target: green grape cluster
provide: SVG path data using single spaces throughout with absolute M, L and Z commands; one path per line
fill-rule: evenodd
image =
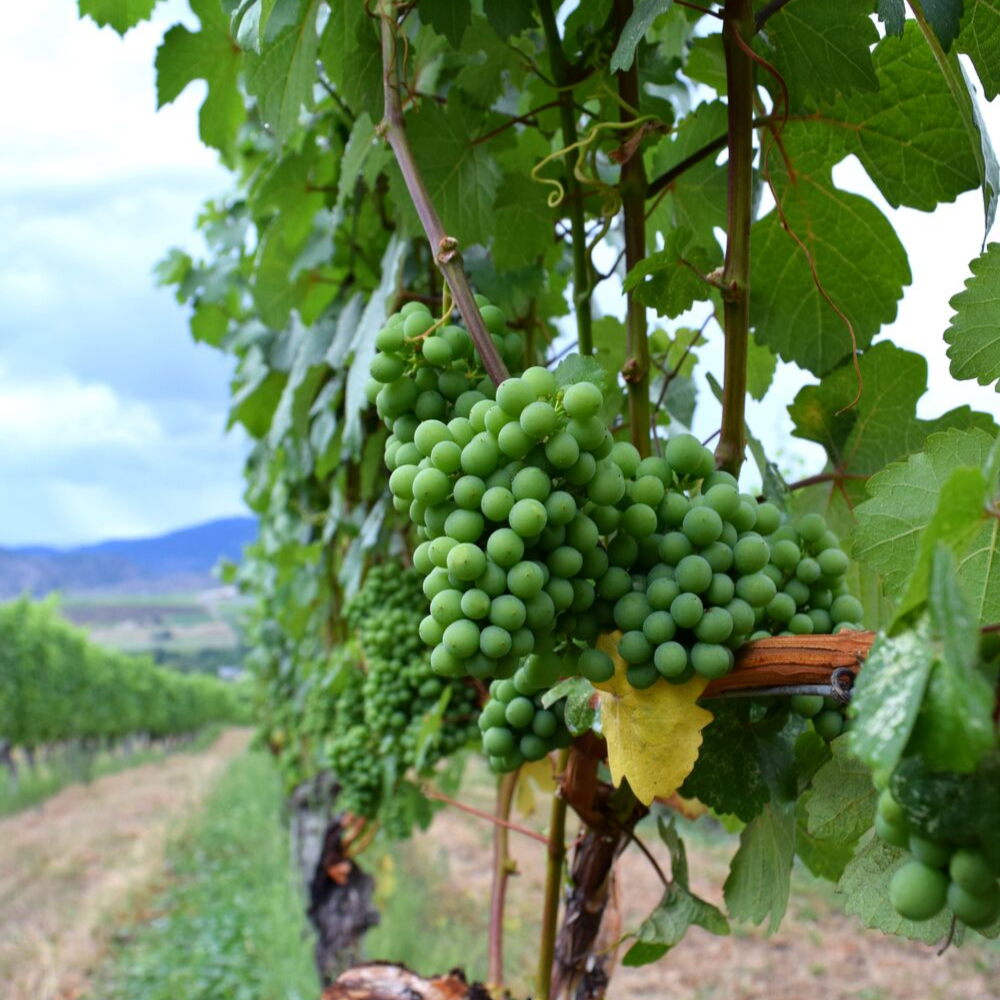
M 1000 869 L 992 865 L 977 843 L 959 843 L 942 839 L 928 839 L 911 828 L 903 809 L 887 786 L 880 791 L 875 822 L 876 834 L 886 843 L 909 851 L 912 857 L 895 872 L 890 884 L 890 901 L 897 912 L 906 919 L 920 921 L 931 919 L 948 906 L 957 918 L 971 928 L 984 928 L 1000 917 Z
M 442 679 L 435 674 L 417 630 L 427 603 L 422 593 L 419 574 L 396 563 L 384 563 L 369 569 L 364 585 L 345 608 L 345 617 L 357 634 L 362 669 L 353 672 L 337 703 L 334 736 L 328 748 L 330 763 L 342 784 L 341 805 L 359 816 L 381 816 L 392 804 L 384 798 L 386 781 L 385 766 L 390 760 L 397 780 L 412 769 L 427 774 L 438 761 L 475 739 L 478 707 L 475 689 L 468 684 Z M 442 726 L 421 736 L 427 716 L 443 705 Z
M 753 638 L 780 635 L 824 634 L 858 627 L 862 614 L 861 603 L 850 594 L 845 578 L 850 561 L 841 548 L 836 535 L 828 529 L 821 515 L 813 513 L 805 515 L 796 525 L 784 524 L 770 536 L 771 559 L 763 571 L 777 587 L 773 598 L 756 612 L 756 630 Z
M 510 679 L 495 679 L 490 686 L 490 697 L 479 718 L 483 746 L 493 770 L 499 773 L 514 771 L 525 762 L 540 760 L 553 750 L 568 747 L 573 739 L 564 721 L 565 699 L 560 699 L 545 709 L 541 690 L 550 684 L 550 669 L 542 662 L 546 657 L 531 655 Z M 543 673 L 537 684 L 531 681 L 532 671 L 537 669 Z
M 831 742 L 849 729 L 849 721 L 846 714 L 846 705 L 829 696 L 800 694 L 790 697 L 790 709 L 803 718 L 811 721 L 816 732 L 827 742 Z

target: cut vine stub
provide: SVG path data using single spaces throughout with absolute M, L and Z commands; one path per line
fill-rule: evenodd
M 877 634 L 871 631 L 846 630 L 834 635 L 811 635 L 775 637 L 748 643 L 736 654 L 734 669 L 727 675 L 708 684 L 702 697 L 711 698 L 728 692 L 759 689 L 789 685 L 830 685 L 832 673 L 841 668 L 856 674 L 867 657 Z
M 468 984 L 459 968 L 444 976 L 425 978 L 400 965 L 376 962 L 346 970 L 323 994 L 323 1000 L 491 1000 L 490 993 L 479 984 Z

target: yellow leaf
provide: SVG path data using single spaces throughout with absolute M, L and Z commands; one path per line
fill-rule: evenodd
M 593 685 L 600 690 L 602 732 L 607 742 L 609 767 L 616 787 L 625 778 L 638 799 L 648 806 L 656 797 L 670 797 L 694 768 L 702 741 L 702 731 L 713 719 L 712 714 L 696 703 L 708 682 L 697 676 L 682 686 L 659 682 L 645 690 L 636 690 L 626 680 L 626 665 L 616 651 L 621 632 L 599 637 L 597 645 L 615 661 L 615 674 L 609 681 Z
M 521 767 L 518 777 L 518 783 L 515 793 L 515 802 L 520 815 L 527 817 L 533 814 L 535 807 L 535 798 L 532 786 L 536 787 L 542 794 L 549 795 L 554 793 L 556 785 L 553 769 L 552 761 L 548 756 L 538 761 L 526 763 Z

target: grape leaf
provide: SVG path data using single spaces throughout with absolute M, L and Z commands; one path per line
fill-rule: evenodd
M 831 745 L 832 759 L 816 773 L 812 783 L 813 791 L 806 806 L 809 834 L 819 840 L 851 849 L 872 825 L 877 799 L 877 793 L 872 782 L 870 770 L 850 752 L 848 741 L 837 739 Z
M 1000 92 L 1000 0 L 966 0 L 967 12 L 957 44 L 958 51 L 969 55 L 982 83 L 987 100 L 992 101 Z
M 688 57 L 683 69 L 684 74 L 691 79 L 707 85 L 716 91 L 719 96 L 725 96 L 727 89 L 724 48 L 721 32 L 702 37 L 696 37 L 689 42 Z
M 866 927 L 931 944 L 941 939 L 949 933 L 951 922 L 951 912 L 946 910 L 927 921 L 916 922 L 905 920 L 894 910 L 889 895 L 889 884 L 894 873 L 903 864 L 911 859 L 909 852 L 894 848 L 874 836 L 856 855 L 847 867 L 837 889 L 845 895 L 845 912 L 858 916 Z
M 910 457 L 907 462 L 890 465 L 867 482 L 871 498 L 856 508 L 858 524 L 852 536 L 852 554 L 882 576 L 887 594 L 899 596 L 904 591 L 917 557 L 920 535 L 931 521 L 937 508 L 942 486 L 956 468 L 983 468 L 990 454 L 994 439 L 982 430 L 971 429 L 966 431 L 951 430 L 927 437 L 924 451 Z M 988 519 L 959 561 L 959 577 L 974 614 L 981 623 L 1000 619 L 1000 562 L 995 555 L 1000 521 Z
M 302 438 L 307 437 L 309 411 L 317 390 L 327 372 L 324 357 L 330 345 L 335 329 L 334 324 L 318 324 L 312 327 L 307 327 L 293 314 L 289 347 L 295 351 L 294 358 L 283 393 L 273 416 L 268 434 L 268 444 L 276 449 L 287 434 L 293 433 Z
M 885 26 L 887 35 L 899 37 L 903 35 L 906 15 L 905 11 L 904 0 L 878 0 L 877 5 L 878 16 Z
M 256 97 L 264 121 L 281 140 L 287 137 L 297 123 L 301 109 L 311 104 L 316 72 L 316 59 L 318 47 L 317 24 L 319 0 L 309 0 L 303 6 L 296 22 L 283 29 L 273 38 L 267 39 L 260 53 L 248 52 L 245 57 L 245 82 L 248 92 Z
M 576 382 L 589 381 L 598 386 L 603 392 L 608 388 L 608 379 L 606 371 L 596 359 L 590 356 L 584 356 L 574 353 L 564 358 L 556 368 L 554 372 L 558 387 L 563 388 Z
M 710 254 L 699 246 L 694 245 L 692 232 L 687 227 L 677 227 L 667 234 L 664 248 L 646 257 L 633 267 L 625 278 L 623 290 L 631 293 L 635 300 L 656 310 L 659 315 L 675 318 L 688 309 L 696 302 L 708 299 L 713 292 L 705 277 L 712 268 L 713 262 Z
M 949 51 L 955 39 L 958 35 L 963 15 L 963 0 L 922 0 L 922 8 L 927 20 L 933 29 L 945 52 Z
M 724 896 L 730 917 L 760 925 L 769 915 L 767 934 L 773 934 L 778 928 L 787 908 L 795 841 L 795 804 L 771 802 L 741 831 L 739 847 L 731 862 L 730 872 L 724 885 Z
M 809 833 L 807 809 L 814 793 L 807 791 L 799 799 L 796 805 L 795 852 L 814 876 L 834 882 L 839 880 L 853 855 L 853 846 L 816 838 Z
M 358 4 L 353 0 L 345 0 L 333 6 L 319 43 L 319 56 L 325 70 L 336 89 L 355 114 L 367 113 L 374 123 L 382 118 L 384 107 L 381 49 L 376 31 L 372 27 L 372 20 L 365 16 L 364 4 Z
M 631 687 L 626 678 L 626 665 L 616 651 L 620 633 L 600 636 L 596 645 L 615 661 L 615 675 L 607 682 L 593 685 L 600 691 L 600 710 L 601 728 L 607 742 L 609 767 L 614 784 L 618 787 L 625 778 L 638 799 L 648 806 L 655 797 L 669 797 L 679 788 L 694 767 L 702 741 L 702 731 L 712 720 L 712 714 L 696 703 L 708 682 L 698 676 L 683 685 L 659 684 L 641 691 Z
M 491 26 L 498 36 L 505 41 L 511 37 L 518 35 L 535 24 L 534 6 L 531 0 L 485 0 L 484 7 L 484 13 Z
M 484 19 L 476 17 L 465 34 L 462 45 L 462 64 L 454 82 L 478 107 L 489 108 L 510 87 L 519 85 L 523 79 L 525 71 L 523 62 L 514 46 L 498 38 L 496 33 Z M 487 131 L 485 124 L 481 122 L 480 131 Z M 544 155 L 551 151 L 546 145 Z
M 812 145 L 812 155 L 821 155 L 831 163 L 854 153 L 892 207 L 904 205 L 930 211 L 939 203 L 953 201 L 960 193 L 975 188 L 981 181 L 976 156 L 980 138 L 972 145 L 955 97 L 917 26 L 911 22 L 902 39 L 886 38 L 873 51 L 879 87 L 873 92 L 856 92 L 822 104 L 815 114 L 806 114 L 802 123 L 791 122 L 784 140 L 794 147 Z
M 341 210 L 356 197 L 358 180 L 367 172 L 367 166 L 373 161 L 383 166 L 391 160 L 391 153 L 384 143 L 376 140 L 375 130 L 371 117 L 364 111 L 354 121 L 340 164 L 336 207 Z
M 914 731 L 911 749 L 933 763 L 936 769 L 970 774 L 996 743 L 993 720 L 994 688 L 978 669 L 979 651 L 978 629 L 958 584 L 955 555 L 944 544 L 938 543 L 934 551 L 928 604 L 936 639 L 940 640 L 941 655 L 931 674 L 921 713 Z
M 870 20 L 871 4 L 868 0 L 840 0 L 836 3 L 817 3 L 812 0 L 793 0 L 766 21 L 766 32 L 775 48 L 775 65 L 786 81 L 792 108 L 802 107 L 807 98 L 823 100 L 833 98 L 835 94 L 856 90 L 875 91 L 879 86 L 872 63 L 870 48 L 879 38 L 878 31 Z
M 495 204 L 495 233 L 492 248 L 493 261 L 499 270 L 506 271 L 536 264 L 553 242 L 553 220 L 544 189 L 525 174 L 507 173 L 498 191 Z
M 777 365 L 777 357 L 768 349 L 758 344 L 755 338 L 752 336 L 748 338 L 747 377 L 747 391 L 754 400 L 762 400 L 766 394 L 773 380 Z
M 423 175 L 431 199 L 438 211 L 448 234 L 456 237 L 463 246 L 484 242 L 495 230 L 494 205 L 502 177 L 501 170 L 485 144 L 475 144 L 472 137 L 478 132 L 479 114 L 456 95 L 452 95 L 445 109 L 427 101 L 417 116 L 408 116 L 407 125 L 414 157 Z M 408 207 L 403 211 L 411 219 L 410 232 L 422 233 L 399 169 L 393 164 L 390 181 L 394 205 Z
M 788 225 L 808 249 L 824 289 L 852 323 L 859 348 L 866 347 L 883 324 L 891 322 L 896 316 L 896 304 L 912 277 L 905 251 L 886 217 L 867 199 L 833 188 L 826 173 L 810 174 L 797 168 L 796 181 L 776 180 L 776 188 Z M 752 275 L 749 312 L 757 340 L 784 358 L 822 376 L 852 352 L 850 330 L 817 290 L 805 251 L 787 234 L 775 210 L 753 224 L 751 232 Z M 783 168 L 772 163 L 772 171 L 776 176 Z
M 121 36 L 141 22 L 148 19 L 159 0 L 78 0 L 79 13 L 81 17 L 90 16 L 99 27 L 109 26 Z
M 262 179 L 256 193 L 257 206 L 281 213 L 285 237 L 292 246 L 300 245 L 311 230 L 315 216 L 324 207 L 325 199 L 322 188 L 333 181 L 335 161 L 328 150 L 320 154 L 312 145 L 299 152 L 289 154 L 273 165 L 271 170 Z
M 461 47 L 464 34 L 471 22 L 471 6 L 469 0 L 421 0 L 418 11 L 422 21 L 427 23 L 440 35 L 446 38 L 454 49 Z
M 651 26 L 656 17 L 669 11 L 673 5 L 673 0 L 639 0 L 628 19 L 621 32 L 610 62 L 610 72 L 615 73 L 630 69 L 634 60 L 636 49 Z
M 713 706 L 714 721 L 703 731 L 704 743 L 697 765 L 680 790 L 684 797 L 698 799 L 719 813 L 735 815 L 748 823 L 775 797 L 786 799 L 794 796 L 795 782 L 794 738 L 787 728 L 787 715 L 772 712 L 760 722 L 752 722 L 749 706 L 717 701 Z
M 246 115 L 243 99 L 238 83 L 243 56 L 230 34 L 229 19 L 215 0 L 190 0 L 192 10 L 200 22 L 201 30 L 195 34 L 180 23 L 169 29 L 157 51 L 155 62 L 158 109 L 170 103 L 194 80 L 206 80 L 208 93 L 199 111 L 199 132 L 203 141 L 228 157 L 234 151 L 237 132 Z
M 892 769 L 900 760 L 912 733 L 935 659 L 928 618 L 924 615 L 914 627 L 893 636 L 879 635 L 853 689 L 852 707 L 855 723 L 849 734 L 849 749 L 872 769 Z
M 592 729 L 597 716 L 597 700 L 595 690 L 589 681 L 582 677 L 577 676 L 563 680 L 543 694 L 543 707 L 550 708 L 555 702 L 565 698 L 564 720 L 571 734 L 577 736 Z
M 956 380 L 976 378 L 981 386 L 996 382 L 996 391 L 1000 392 L 1000 243 L 992 243 L 984 253 L 969 265 L 973 276 L 965 281 L 965 290 L 956 294 L 949 302 L 955 313 L 943 338 L 950 345 L 947 354 L 951 360 L 950 373 Z

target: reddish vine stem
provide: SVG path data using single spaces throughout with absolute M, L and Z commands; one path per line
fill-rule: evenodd
M 629 292 L 627 298 L 626 337 L 626 359 L 622 373 L 628 388 L 629 418 L 631 442 L 644 458 L 650 454 L 650 425 L 649 373 L 650 365 L 645 306 Z M 645 232 L 645 203 L 647 184 L 642 151 L 638 148 L 622 165 L 619 186 L 623 207 L 626 269 L 630 271 L 644 259 L 646 253 Z M 619 73 L 619 95 L 622 101 L 621 120 L 628 121 L 636 114 L 640 103 L 638 62 L 633 60 L 631 67 Z M 633 12 L 633 0 L 615 0 L 614 10 L 619 37 Z
M 426 798 L 442 802 L 461 811 L 507 829 L 534 840 L 547 846 L 549 841 L 545 836 L 518 824 L 502 819 L 497 816 L 461 802 L 443 794 L 434 789 L 426 788 L 422 791 Z
M 484 323 L 464 270 L 456 238 L 447 234 L 434 206 L 409 144 L 400 100 L 397 67 L 397 26 L 392 0 L 382 0 L 380 14 L 385 113 L 379 131 L 389 143 L 402 174 L 409 194 L 430 244 L 433 257 L 450 289 L 455 303 L 464 319 L 490 379 L 498 385 L 510 376 Z
M 567 806 L 566 800 L 557 786 L 551 805 L 541 937 L 536 982 L 535 1000 L 546 1000 L 550 998 L 563 866 L 566 854 L 565 833 Z M 562 750 L 558 757 L 557 774 L 561 775 L 565 771 L 569 754 L 568 750 Z
M 738 476 L 745 450 L 745 409 L 749 328 L 750 234 L 752 215 L 754 65 L 744 50 L 743 37 L 752 38 L 754 31 L 752 0 L 726 0 L 723 34 L 728 96 L 728 216 L 726 257 L 722 276 L 725 343 L 723 407 L 720 437 L 715 453 L 718 467 Z
M 509 831 L 505 826 L 497 824 L 494 831 L 494 853 L 489 932 L 489 979 L 491 987 L 498 989 L 502 988 L 504 976 L 503 949 L 504 932 L 503 925 L 507 882 L 512 870 L 508 849 Z M 519 772 L 505 774 L 498 782 L 496 817 L 504 822 L 508 822 Z

